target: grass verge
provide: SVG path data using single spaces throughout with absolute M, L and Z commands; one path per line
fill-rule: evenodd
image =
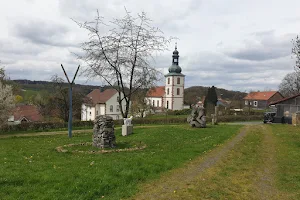
M 278 189 L 288 197 L 288 199 L 300 199 L 300 139 L 300 126 L 297 127 L 289 125 L 273 125 L 272 128 L 273 133 L 277 140 L 276 145 L 276 158 L 278 166 L 276 176 L 276 185 Z

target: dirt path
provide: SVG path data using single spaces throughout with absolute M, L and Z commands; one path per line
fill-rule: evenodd
M 210 152 L 205 156 L 197 159 L 190 163 L 187 167 L 180 169 L 175 170 L 172 174 L 168 174 L 160 179 L 159 184 L 154 184 L 155 187 L 153 187 L 153 183 L 147 185 L 143 187 L 143 192 L 131 199 L 148 199 L 146 200 L 155 199 L 172 199 L 176 197 L 169 195 L 174 194 L 181 188 L 185 188 L 198 176 L 206 170 L 214 165 L 224 157 L 227 153 L 233 149 L 236 144 L 240 142 L 244 138 L 247 133 L 246 129 L 243 129 L 239 134 L 222 146 Z
M 258 181 L 256 184 L 257 185 L 257 189 L 260 199 L 264 200 L 267 199 L 281 199 L 278 192 L 275 187 L 274 178 L 274 176 L 273 176 L 276 172 L 276 167 L 275 156 L 276 152 L 275 145 L 275 139 L 273 135 L 272 136 L 272 131 L 270 127 L 268 127 L 261 125 L 260 127 L 264 136 L 264 138 L 262 146 L 264 147 L 261 151 L 261 157 L 263 160 L 263 164 L 262 164 L 260 169 L 257 171 Z
M 140 193 L 131 199 L 183 199 L 240 199 L 280 199 L 279 194 L 274 185 L 274 175 L 276 170 L 275 153 L 276 153 L 275 146 L 274 137 L 270 128 L 263 125 L 258 125 L 254 126 L 246 126 L 233 138 L 221 146 L 203 156 L 199 157 L 182 168 L 174 170 L 164 175 L 158 180 L 142 186 Z
M 68 135 L 68 131 L 57 131 L 53 132 L 43 132 L 27 133 L 22 133 L 10 134 L 0 135 L 0 139 L 3 138 L 20 137 L 25 137 L 38 136 L 55 135 Z M 92 133 L 92 129 L 86 129 L 84 130 L 73 130 L 72 133 L 78 133 L 91 131 Z

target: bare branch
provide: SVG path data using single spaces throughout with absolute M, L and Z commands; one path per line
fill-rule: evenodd
M 106 24 L 98 11 L 95 19 L 91 22 L 87 22 L 81 23 L 74 20 L 80 28 L 86 29 L 88 31 L 89 39 L 81 44 L 81 48 L 86 54 L 82 56 L 76 56 L 85 63 L 84 73 L 89 77 L 99 77 L 111 86 L 116 86 L 120 99 L 119 103 L 123 117 L 127 117 L 132 96 L 139 88 L 146 88 L 152 86 L 157 80 L 158 71 L 154 67 L 150 65 L 149 59 L 153 59 L 152 55 L 156 52 L 160 52 L 165 51 L 172 38 L 167 39 L 160 29 L 151 26 L 151 20 L 147 17 L 145 12 L 138 14 L 137 17 L 133 17 L 129 11 L 128 12 L 125 7 L 125 14 L 123 18 L 114 19 Z M 125 101 L 126 109 L 123 110 L 122 101 Z M 109 27 L 108 31 L 104 33 L 104 28 L 106 28 Z

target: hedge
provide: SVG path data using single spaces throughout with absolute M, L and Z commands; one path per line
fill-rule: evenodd
M 0 130 L 2 134 L 8 132 L 34 131 L 38 132 L 55 130 L 60 129 L 67 129 L 68 127 L 68 123 L 56 122 L 43 122 L 39 123 L 26 123 L 15 125 L 8 125 L 1 128 Z M 137 125 L 154 124 L 174 124 L 187 123 L 187 119 L 185 118 L 173 118 L 169 116 L 168 118 L 134 118 L 132 122 L 132 123 Z M 234 116 L 219 116 L 218 119 L 219 122 L 225 122 L 244 121 L 263 120 L 263 116 L 261 115 L 252 115 L 248 116 L 242 115 L 238 115 Z M 76 121 L 74 122 L 73 123 L 73 128 L 80 128 L 84 129 L 84 128 L 88 129 L 93 127 L 93 121 Z M 123 120 L 115 120 L 114 123 L 119 126 L 123 124 Z M 206 119 L 209 124 L 211 121 L 211 117 L 207 117 Z

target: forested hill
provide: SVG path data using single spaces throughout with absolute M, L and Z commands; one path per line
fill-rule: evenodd
M 13 82 L 19 85 L 20 89 L 26 90 L 43 91 L 51 91 L 53 88 L 53 83 L 49 81 L 40 81 L 22 80 L 13 80 Z M 100 88 L 98 87 L 100 86 L 91 85 L 87 85 L 75 84 L 74 87 L 75 89 L 79 89 L 85 94 L 87 94 L 94 89 Z M 64 83 L 66 87 L 68 87 L 68 83 Z M 105 85 L 104 89 L 106 87 Z
M 203 99 L 202 98 L 207 94 L 208 87 L 200 86 L 191 86 L 193 87 L 186 88 L 184 91 L 184 96 L 185 104 L 193 104 L 198 101 Z M 247 93 L 238 91 L 232 91 L 221 88 L 216 88 L 217 96 L 220 97 L 225 100 L 241 100 L 245 97 Z

